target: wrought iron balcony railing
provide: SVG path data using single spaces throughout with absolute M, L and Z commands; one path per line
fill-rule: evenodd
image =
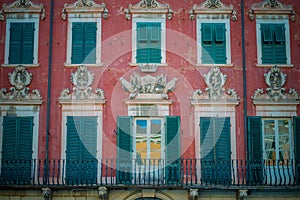
M 51 160 L 47 162 L 40 160 L 2 160 L 1 164 L 0 185 L 36 185 L 41 186 L 45 185 L 64 186 L 97 186 L 101 185 L 114 186 L 123 186 L 130 185 L 143 186 L 170 187 L 174 186 L 203 187 L 217 187 L 224 186 L 228 187 L 232 186 L 236 187 L 253 186 L 300 186 L 300 163 L 297 163 L 293 160 L 275 161 L 277 160 L 267 160 L 259 162 L 249 162 L 242 160 L 236 160 L 226 161 L 224 160 L 212 161 L 200 159 L 180 159 L 176 160 L 171 163 L 166 163 L 165 160 L 155 159 L 138 159 L 130 160 L 102 159 L 98 160 L 94 159 L 92 160 L 79 161 L 65 160 Z

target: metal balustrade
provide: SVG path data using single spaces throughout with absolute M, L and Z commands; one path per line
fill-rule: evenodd
M 300 163 L 293 160 L 286 160 L 282 161 L 276 160 L 267 160 L 255 162 L 248 162 L 244 160 L 211 160 L 213 161 L 198 159 L 180 159 L 168 164 L 165 160 L 155 159 L 138 159 L 130 160 L 102 159 L 98 160 L 94 159 L 80 162 L 68 160 L 51 160 L 47 162 L 40 160 L 2 160 L 1 164 L 0 185 L 33 185 L 42 186 L 46 185 L 61 186 L 124 186 L 128 185 L 143 186 L 153 186 L 158 187 L 162 186 L 173 187 L 179 186 L 186 187 L 209 187 L 213 188 L 223 186 L 233 186 L 237 187 L 254 186 L 300 186 Z

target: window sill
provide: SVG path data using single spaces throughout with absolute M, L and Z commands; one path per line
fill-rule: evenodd
M 22 65 L 20 66 L 25 66 L 27 68 L 35 68 L 40 66 L 40 64 L 38 63 L 36 64 L 2 64 L 1 67 L 16 67 Z
M 215 66 L 222 67 L 232 67 L 235 65 L 231 64 L 203 64 L 197 63 L 196 66 L 199 67 L 211 67 Z
M 263 67 L 270 68 L 274 66 L 282 67 L 291 68 L 295 66 L 292 64 L 256 64 L 256 67 Z
M 166 63 L 130 63 L 129 65 L 133 67 L 145 65 L 143 66 L 148 66 L 146 65 L 151 66 L 168 66 L 168 64 Z
M 67 67 L 78 67 L 82 65 L 86 66 L 87 67 L 102 67 L 103 65 L 103 63 L 91 64 L 83 64 L 85 63 L 79 64 L 75 64 L 65 63 L 64 66 Z

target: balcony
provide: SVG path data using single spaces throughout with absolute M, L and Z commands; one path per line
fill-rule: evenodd
M 6 160 L 1 162 L 0 186 L 56 186 L 60 187 L 71 186 L 75 186 L 84 187 L 89 186 L 127 187 L 132 186 L 151 187 L 198 188 L 221 189 L 258 188 L 264 186 L 264 188 L 270 187 L 293 188 L 300 189 L 300 163 L 297 163 L 293 160 L 275 161 L 271 160 L 266 160 L 262 162 L 247 162 L 243 160 L 236 160 L 226 161 L 222 160 L 214 161 L 210 161 L 198 159 L 184 159 L 176 160 L 171 163 L 165 163 L 165 160 L 149 159 L 122 160 L 108 159 L 97 159 L 82 162 L 66 160 L 51 160 L 47 162 L 40 160 Z

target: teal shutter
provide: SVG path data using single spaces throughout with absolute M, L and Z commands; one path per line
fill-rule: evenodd
M 248 125 L 247 141 L 248 155 L 248 183 L 251 184 L 262 184 L 263 180 L 263 156 L 262 141 L 263 143 L 262 136 L 262 118 L 258 116 L 249 116 L 247 117 Z
M 299 186 L 300 180 L 300 117 L 298 116 L 293 118 L 294 134 L 295 141 L 294 144 L 295 160 L 294 164 L 295 163 L 296 181 L 296 182 Z
M 67 184 L 87 184 L 96 183 L 97 175 L 97 161 L 96 157 L 97 145 L 97 116 L 67 116 L 67 140 L 66 163 L 66 178 Z
M 9 64 L 32 64 L 34 59 L 33 55 L 34 43 L 34 23 L 11 23 L 10 26 L 10 31 L 9 52 Z
M 29 183 L 31 179 L 32 150 L 33 128 L 33 117 L 21 117 L 5 116 L 3 122 L 2 155 L 2 161 L 1 174 L 3 179 L 7 181 L 12 181 L 16 183 Z
M 166 150 L 166 182 L 169 183 L 177 183 L 177 185 L 180 181 L 180 117 L 178 116 L 168 116 L 165 118 L 166 122 L 165 126 L 166 134 L 165 142 L 166 142 L 165 146 Z
M 71 63 L 74 64 L 91 64 L 96 63 L 96 48 L 97 26 L 96 22 L 73 22 L 72 25 L 72 48 Z
M 133 149 L 132 144 L 132 125 L 133 127 L 132 121 L 132 117 L 130 116 L 118 116 L 117 121 L 117 178 L 117 183 L 122 184 L 131 184 L 132 180 L 132 153 Z
M 225 24 L 221 23 L 202 23 L 201 25 L 202 47 L 202 63 L 207 64 L 225 64 L 226 62 L 226 33 Z
M 275 63 L 278 64 L 285 64 L 287 63 L 286 48 L 285 33 L 285 29 L 283 24 L 279 24 L 281 25 L 274 25 L 275 37 Z
M 137 23 L 137 44 L 136 57 L 137 63 L 161 63 L 161 23 L 155 23 L 153 22 L 145 23 L 139 22 L 141 23 Z

